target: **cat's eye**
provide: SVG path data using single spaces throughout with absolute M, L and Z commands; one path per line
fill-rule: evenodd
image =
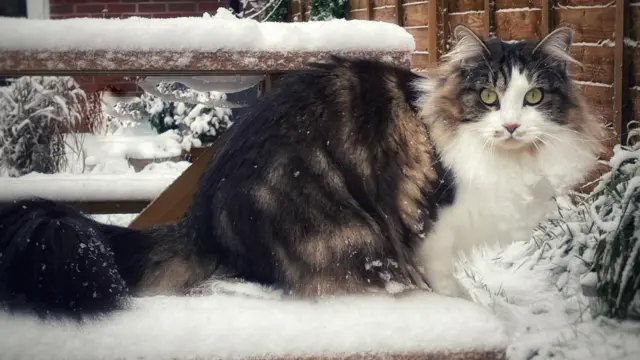
M 543 99 L 544 95 L 542 90 L 538 88 L 536 88 L 529 90 L 525 95 L 525 104 L 531 106 L 533 106 L 539 104 Z
M 497 93 L 493 90 L 486 88 L 482 89 L 479 94 L 480 99 L 485 105 L 490 106 L 494 106 L 496 105 L 498 101 L 498 97 Z

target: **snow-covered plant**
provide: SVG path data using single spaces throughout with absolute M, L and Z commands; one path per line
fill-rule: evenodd
M 342 19 L 346 17 L 348 9 L 347 8 L 347 0 L 311 0 L 310 16 L 312 21 L 322 21 L 334 19 Z
M 232 125 L 232 109 L 216 105 L 226 105 L 226 94 L 215 91 L 198 91 L 187 87 L 176 81 L 162 81 L 155 85 L 144 84 L 145 92 L 138 99 L 119 102 L 112 108 L 118 115 L 107 116 L 107 128 L 111 131 L 128 126 L 132 123 L 148 122 L 159 133 L 171 131 L 180 136 L 183 148 L 187 150 L 193 146 L 198 147 L 214 141 L 228 128 Z
M 289 4 L 289 0 L 275 0 L 267 3 L 265 6 L 263 22 L 270 22 L 268 21 L 277 22 L 287 22 Z
M 591 314 L 621 319 L 640 318 L 640 146 L 624 147 L 619 145 L 614 148 L 614 156 L 609 160 L 610 171 L 601 176 L 591 194 L 587 195 L 575 195 L 571 202 L 564 202 L 559 205 L 557 215 L 540 224 L 533 237 L 540 249 L 540 261 L 548 261 L 553 282 L 567 297 L 577 299 L 576 304 L 580 304 L 579 299 L 589 298 Z M 581 284 L 577 288 L 570 284 Z
M 624 150 L 619 144 L 614 150 L 614 155 L 611 161 L 611 171 L 603 175 L 598 185 L 594 190 L 591 211 L 593 218 L 601 236 L 597 247 L 594 268 L 598 276 L 597 291 L 602 307 L 602 311 L 608 316 L 617 318 L 640 317 L 640 179 L 640 146 Z
M 87 102 L 85 94 L 72 77 L 57 77 L 29 76 L 10 80 L 9 86 L 0 87 L 0 166 L 10 176 L 20 176 L 31 172 L 52 173 L 59 172 L 66 164 L 66 153 L 65 134 L 81 121 Z

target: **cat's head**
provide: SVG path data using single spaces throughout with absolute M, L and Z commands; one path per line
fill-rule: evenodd
M 576 151 L 585 151 L 592 154 L 601 151 L 600 137 L 604 134 L 601 123 L 587 107 L 580 90 L 570 78 L 567 69 L 569 63 L 576 62 L 570 55 L 573 33 L 570 28 L 558 28 L 540 41 L 503 41 L 498 38 L 483 40 L 466 26 L 457 26 L 454 31 L 455 45 L 442 64 L 428 79 L 421 105 L 423 118 L 430 124 L 433 134 L 443 149 L 457 141 L 464 141 L 468 151 L 480 152 L 485 150 L 515 158 L 525 153 L 532 157 L 545 149 L 557 147 L 557 151 L 567 151 L 567 144 L 574 146 Z

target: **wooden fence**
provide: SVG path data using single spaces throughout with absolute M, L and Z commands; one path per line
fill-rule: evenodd
M 575 45 L 572 51 L 574 57 L 583 64 L 582 68 L 572 65 L 570 69 L 574 77 L 582 86 L 587 97 L 606 122 L 612 123 L 618 135 L 614 142 L 625 142 L 627 126 L 632 119 L 640 120 L 640 29 L 640 0 L 434 0 L 430 1 L 416 0 L 349 0 L 349 18 L 389 22 L 401 25 L 415 37 L 416 49 L 412 57 L 412 68 L 417 71 L 427 70 L 436 64 L 441 56 L 449 49 L 451 29 L 458 24 L 465 24 L 483 36 L 498 36 L 506 40 L 539 39 L 559 26 L 571 26 L 575 31 Z M 304 14 L 309 0 L 301 0 L 301 6 L 292 9 Z

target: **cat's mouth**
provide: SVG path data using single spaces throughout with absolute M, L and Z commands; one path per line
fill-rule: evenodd
M 511 136 L 506 138 L 502 139 L 496 141 L 496 145 L 501 148 L 507 150 L 513 151 L 514 150 L 523 150 L 530 151 L 535 149 L 538 147 L 535 140 L 534 141 L 527 139 L 525 139 Z

